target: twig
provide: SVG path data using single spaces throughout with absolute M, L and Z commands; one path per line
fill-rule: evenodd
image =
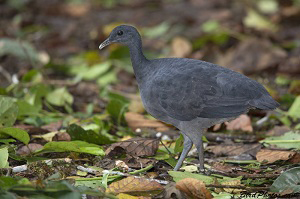
M 252 135 L 233 135 L 221 133 L 217 133 L 207 132 L 208 133 L 204 133 L 204 135 L 207 139 L 209 141 L 222 141 L 226 139 L 232 139 L 247 140 L 247 142 L 252 142 L 256 140 L 256 136 Z
M 4 66 L 0 65 L 0 72 L 5 78 L 6 79 L 7 79 L 10 84 L 12 81 L 12 77 L 8 71 L 4 68 L 2 67 Z
M 206 185 L 206 187 L 215 188 L 224 188 L 239 189 L 245 190 L 250 192 L 265 191 L 269 190 L 269 187 L 249 187 L 241 185 L 221 185 L 210 184 Z
M 276 178 L 281 174 L 246 174 L 230 173 L 218 170 L 213 169 L 209 169 L 209 172 L 212 174 L 217 174 L 229 177 L 233 177 L 233 178 L 241 176 L 243 176 L 243 178 Z

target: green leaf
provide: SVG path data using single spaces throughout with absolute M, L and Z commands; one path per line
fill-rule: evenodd
M 161 36 L 165 34 L 166 34 L 170 27 L 170 24 L 166 22 L 162 22 L 162 23 L 156 26 L 149 28 L 144 28 L 143 30 L 143 34 L 145 37 L 152 38 L 156 38 Z
M 104 156 L 105 154 L 102 147 L 98 146 L 99 145 L 89 143 L 82 141 L 69 141 L 53 142 L 54 141 L 46 143 L 42 149 L 36 151 L 35 153 L 40 154 L 40 153 L 57 152 L 73 152 L 86 153 L 95 155 Z
M 219 22 L 215 20 L 210 20 L 205 22 L 204 22 L 201 27 L 203 31 L 208 33 L 217 31 L 218 29 L 219 31 L 220 26 Z
M 29 134 L 25 131 L 21 129 L 12 127 L 8 127 L 4 128 L 0 128 L 0 135 L 3 134 L 9 135 L 10 136 L 24 143 L 24 144 L 28 144 L 30 140 Z
M 14 40 L 14 39 L 3 38 L 1 39 L 0 40 L 0 56 L 7 55 L 13 55 L 17 57 L 18 58 L 25 60 L 31 59 L 33 61 L 38 62 L 42 62 L 42 61 L 37 51 L 36 50 L 30 43 L 23 41 Z
M 102 88 L 109 84 L 114 83 L 118 81 L 117 76 L 115 71 L 109 71 L 109 72 L 103 75 L 97 79 L 97 82 Z
M 16 142 L 16 140 L 14 139 L 0 139 L 0 143 L 9 144 L 11 142 Z
M 261 15 L 254 10 L 253 9 L 249 9 L 246 17 L 245 17 L 243 21 L 245 25 L 245 26 L 253 28 L 260 30 L 264 30 L 277 31 L 278 29 L 278 27 L 268 19 L 265 17 Z
M 206 184 L 210 184 L 214 183 L 214 178 L 216 178 L 212 176 L 208 176 L 200 174 L 196 174 L 188 172 L 169 171 L 167 172 L 172 176 L 174 181 L 177 182 L 185 178 L 192 178 L 197 179 L 202 181 Z
M 258 7 L 260 10 L 262 12 L 266 14 L 272 14 L 278 11 L 279 7 L 278 2 L 275 0 L 261 0 L 259 1 L 258 2 Z
M 183 145 L 184 139 L 181 133 L 180 136 L 177 140 L 176 138 L 175 148 L 174 146 L 174 152 L 177 153 L 182 152 L 183 148 Z
M 287 191 L 290 193 L 299 193 L 300 191 L 300 167 L 296 167 L 288 170 L 284 172 L 275 180 L 270 188 L 270 191 L 275 192 L 282 192 Z
M 107 112 L 109 113 L 113 120 L 114 120 L 119 124 L 123 122 L 125 122 L 124 113 L 127 107 L 128 107 L 129 101 L 124 97 L 120 95 L 114 93 L 110 93 L 109 96 L 110 100 L 106 108 Z
M 11 177 L 7 176 L 0 176 L 0 187 L 5 190 L 6 190 L 12 187 L 13 186 L 18 184 L 17 180 Z
M 284 86 L 289 85 L 291 83 L 291 79 L 287 76 L 283 75 L 278 75 L 275 80 L 275 82 L 277 85 Z
M 238 179 L 239 180 L 243 177 L 232 178 L 218 175 L 218 178 L 212 175 L 213 176 L 207 176 L 205 175 L 192 173 L 188 172 L 168 171 L 168 173 L 172 176 L 174 181 L 177 182 L 185 178 L 192 178 L 203 181 L 206 184 L 211 184 L 215 183 L 216 178 L 219 183 L 233 181 Z
M 17 103 L 19 111 L 18 114 L 18 118 L 24 116 L 33 115 L 37 115 L 41 109 L 41 107 L 39 106 L 35 106 L 28 103 L 27 101 L 23 100 L 18 100 Z
M 93 80 L 107 72 L 109 70 L 111 66 L 111 62 L 107 62 L 109 61 L 98 64 L 95 65 L 87 68 L 85 71 L 81 72 L 81 74 L 77 74 L 81 77 L 86 80 Z
M 65 87 L 61 87 L 63 88 L 58 88 L 51 92 L 46 95 L 46 100 L 51 104 L 57 106 L 64 106 L 66 104 L 72 104 L 74 99 L 73 100 L 73 96 L 69 93 Z
M 8 168 L 9 166 L 8 160 L 8 156 L 9 156 L 7 147 L 3 147 L 5 148 L 0 148 L 0 169 L 3 168 Z
M 101 134 L 101 131 L 98 133 L 92 130 L 86 130 L 79 126 L 75 124 L 71 124 L 68 128 L 66 132 L 70 134 L 72 140 L 79 140 L 84 141 L 90 143 L 102 145 L 100 144 L 109 144 L 113 142 L 115 140 L 111 140 L 110 137 L 104 136 L 106 135 Z
M 297 96 L 293 103 L 291 107 L 289 108 L 288 113 L 291 117 L 298 118 L 300 118 L 300 96 Z
M 22 78 L 22 82 L 28 82 L 37 83 L 41 82 L 43 78 L 41 73 L 38 70 L 34 69 L 32 70 L 31 70 L 25 74 Z
M 265 139 L 260 141 L 260 142 L 270 144 L 276 145 L 277 147 L 290 149 L 293 148 L 300 149 L 300 135 L 299 131 L 290 131 L 281 136 L 277 136 L 269 137 Z
M 18 107 L 15 102 L 14 99 L 9 97 L 3 96 L 0 95 L 0 127 L 8 127 L 12 126 L 15 122 L 17 117 L 18 111 Z

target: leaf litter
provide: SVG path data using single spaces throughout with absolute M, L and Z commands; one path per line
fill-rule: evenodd
M 204 1 L 176 2 L 171 5 L 167 2 L 149 4 L 142 2 L 128 2 L 104 1 L 101 5 L 95 2 L 49 2 L 45 4 L 38 2 L 19 2 L 0 5 L 4 11 L 1 26 L 6 27 L 1 33 L 5 38 L 0 41 L 0 54 L 1 58 L 0 73 L 0 198 L 4 195 L 32 198 L 38 193 L 43 197 L 56 197 L 55 193 L 60 193 L 60 197 L 81 198 L 82 194 L 92 195 L 99 198 L 167 198 L 175 195 L 181 199 L 184 195 L 208 198 L 230 198 L 263 191 L 268 195 L 272 191 L 285 197 L 299 192 L 297 175 L 300 156 L 298 152 L 299 130 L 299 41 L 299 31 L 297 18 L 300 10 L 295 0 L 288 5 L 278 1 L 266 1 L 250 2 L 252 9 L 246 9 L 244 2 L 237 2 L 234 6 L 218 1 Z M 109 50 L 110 55 L 96 51 L 98 42 L 104 39 L 112 28 L 127 21 L 139 27 L 145 39 L 145 53 L 150 57 L 169 56 L 197 58 L 220 64 L 249 75 L 264 85 L 281 104 L 280 109 L 269 113 L 253 111 L 228 123 L 213 127 L 205 134 L 207 145 L 205 154 L 206 166 L 210 168 L 211 176 L 197 174 L 197 161 L 192 154 L 184 163 L 183 171 L 173 172 L 172 168 L 181 151 L 182 141 L 176 129 L 146 115 L 137 91 L 127 49 L 114 45 Z M 178 182 L 182 180 L 185 189 L 177 189 L 173 181 Z M 132 18 L 129 14 L 134 6 L 137 17 Z M 154 9 L 164 7 L 163 12 Z M 148 191 L 152 196 L 143 196 Z M 109 195 L 105 190 L 113 190 Z M 114 19 L 109 17 L 113 13 Z M 155 50 L 158 54 L 152 54 Z M 158 137 L 162 139 L 160 144 Z

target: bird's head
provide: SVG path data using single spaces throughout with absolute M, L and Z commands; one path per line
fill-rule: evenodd
M 108 38 L 98 46 L 100 50 L 109 45 L 112 43 L 119 43 L 123 44 L 128 45 L 133 42 L 134 42 L 134 38 L 138 38 L 140 37 L 138 31 L 133 26 L 125 25 L 120 25 L 113 29 Z

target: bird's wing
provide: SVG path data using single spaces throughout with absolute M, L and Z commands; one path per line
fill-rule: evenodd
M 260 98 L 262 94 L 260 90 L 265 89 L 256 82 L 240 74 L 230 70 L 222 68 L 212 64 L 198 61 L 197 64 L 193 63 L 187 63 L 183 66 L 174 67 L 166 73 L 159 73 L 154 77 L 151 85 L 152 93 L 155 97 L 166 114 L 171 117 L 183 121 L 191 120 L 197 117 L 210 118 L 224 118 L 235 117 L 247 111 L 253 100 Z

